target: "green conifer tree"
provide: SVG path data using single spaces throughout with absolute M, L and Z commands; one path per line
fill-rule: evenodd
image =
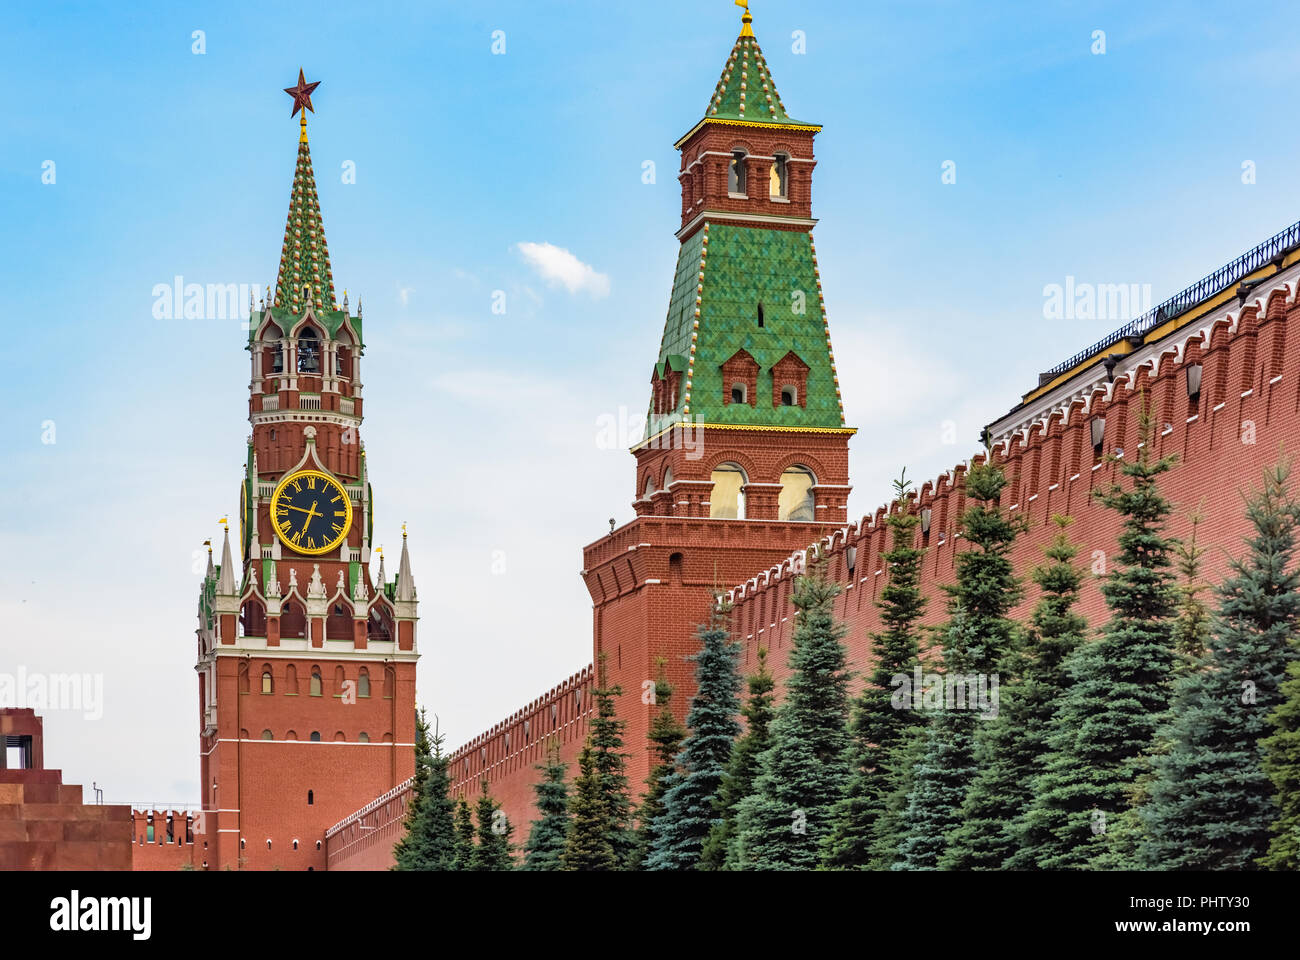
M 416 771 L 408 808 L 406 833 L 394 848 L 395 871 L 440 871 L 454 869 L 456 854 L 454 804 L 449 793 L 448 757 L 442 753 L 443 736 L 439 733 L 430 734 L 425 711 L 421 708 L 416 720 Z
M 469 869 L 475 871 L 505 871 L 514 869 L 511 840 L 514 828 L 500 806 L 490 795 L 487 781 L 485 777 L 481 782 L 481 793 L 477 803 L 477 843 L 471 856 Z
M 848 778 L 848 678 L 846 652 L 841 640 L 846 628 L 834 617 L 833 602 L 841 588 L 826 579 L 819 564 L 813 564 L 807 573 L 797 578 L 792 598 L 796 611 L 787 695 L 770 725 L 771 744 L 762 754 L 754 793 L 740 802 L 738 809 L 738 864 L 741 869 L 814 869 L 820 861 L 822 838 L 831 830 L 831 814 Z
M 1020 841 L 1015 825 L 1032 798 L 1032 780 L 1039 772 L 1051 718 L 1068 680 L 1064 667 L 1065 659 L 1084 639 L 1088 622 L 1073 609 L 1083 577 L 1073 562 L 1079 549 L 1069 541 L 1065 532 L 1072 518 L 1058 516 L 1053 518 L 1059 532 L 1044 551 L 1049 563 L 1036 567 L 1032 575 L 1042 594 L 1033 612 L 1024 644 L 1004 657 L 998 715 L 979 724 L 976 741 L 977 773 L 963 804 L 962 821 L 942 862 L 948 869 L 1001 869 L 1018 852 Z
M 1273 732 L 1263 743 L 1263 769 L 1273 783 L 1276 808 L 1269 847 L 1259 863 L 1267 870 L 1300 871 L 1300 661 L 1293 660 L 1288 667 L 1280 689 L 1280 702 L 1268 718 Z
M 955 841 L 951 835 L 961 826 L 962 806 L 976 770 L 974 739 L 979 716 L 971 699 L 981 689 L 991 697 L 994 675 L 1015 641 L 1015 625 L 1007 616 L 1024 591 L 1011 566 L 1010 551 L 1024 524 L 1002 511 L 999 501 L 1007 483 L 1003 470 L 988 462 L 976 462 L 966 475 L 965 494 L 971 504 L 961 516 L 961 534 L 969 547 L 956 554 L 956 583 L 947 587 L 950 621 L 944 631 L 944 707 L 927 727 L 923 756 L 913 771 L 912 786 L 904 815 L 905 837 L 900 847 L 899 869 L 939 869 L 947 847 Z M 965 677 L 967 705 L 960 704 L 956 686 Z
M 622 687 L 608 684 L 607 654 L 601 652 L 597 664 L 599 685 L 593 691 L 596 709 L 588 724 L 589 735 L 580 762 L 580 774 L 571 803 L 569 833 L 566 839 L 565 867 L 570 870 L 607 870 L 620 869 L 629 862 L 635 842 L 635 835 L 631 827 L 631 810 L 626 773 L 626 754 L 622 751 L 625 723 L 616 717 L 615 699 L 623 694 Z M 612 862 L 606 855 L 612 851 Z
M 628 869 L 644 869 L 659 828 L 657 820 L 662 810 L 664 794 L 671 776 L 676 770 L 677 755 L 687 731 L 672 711 L 671 700 L 674 688 L 666 678 L 666 658 L 659 657 L 656 661 L 657 674 L 653 687 L 655 704 L 659 709 L 652 721 L 647 735 L 653 765 L 646 781 L 647 790 L 637 811 L 638 821 L 635 845 L 628 865 Z
M 908 509 L 909 482 L 904 473 L 894 482 L 895 500 L 885 522 L 892 534 L 891 549 L 882 556 L 889 576 L 877 603 L 885 630 L 872 637 L 878 657 L 875 668 L 855 703 L 852 722 L 851 775 L 845 793 L 835 808 L 833 828 L 826 842 L 823 864 L 834 869 L 864 869 L 871 865 L 878 828 L 877 820 L 887 812 L 891 795 L 897 791 L 912 730 L 925 725 L 925 717 L 918 711 L 898 708 L 893 696 L 899 675 L 910 678 L 919 656 L 920 623 L 927 601 L 919 588 L 924 552 L 914 544 L 921 517 Z
M 559 740 L 554 738 L 547 744 L 546 763 L 535 766 L 542 776 L 534 786 L 539 819 L 533 821 L 525 846 L 525 856 L 522 869 L 529 871 L 554 871 L 563 869 L 563 858 L 568 826 L 568 790 L 565 780 L 567 765 L 561 761 Z
M 620 868 L 621 862 L 617 856 L 610 838 L 609 806 L 602 792 L 601 778 L 596 765 L 595 753 L 590 735 L 579 757 L 580 774 L 574 785 L 574 790 L 569 802 L 568 825 L 562 863 L 566 871 L 613 871 Z
M 456 809 L 455 838 L 455 853 L 452 870 L 465 871 L 470 870 L 474 854 L 475 846 L 474 842 L 475 832 L 472 811 L 465 798 L 461 796 L 458 801 Z
M 761 647 L 757 651 L 758 669 L 746 678 L 748 698 L 741 712 L 745 719 L 745 732 L 735 743 L 718 794 L 715 822 L 701 852 L 699 870 L 729 870 L 737 868 L 736 832 L 736 810 L 738 803 L 752 792 L 758 772 L 758 759 L 770 742 L 769 726 L 774 712 L 773 693 L 775 682 L 766 664 L 767 650 Z
M 708 625 L 697 630 L 701 650 L 690 658 L 696 665 L 696 688 L 687 716 L 688 735 L 682 745 L 671 774 L 667 776 L 661 811 L 655 819 L 648 870 L 683 870 L 698 868 L 705 842 L 719 819 L 717 808 L 721 786 L 741 727 L 736 718 L 740 709 L 739 690 L 741 681 L 736 668 L 740 647 L 731 640 L 727 625 L 729 608 L 718 599 Z
M 1139 406 L 1139 445 L 1134 455 L 1122 461 L 1121 473 L 1132 482 L 1127 489 L 1118 484 L 1093 492 L 1097 500 L 1122 516 L 1118 562 L 1113 564 L 1101 588 L 1111 614 L 1097 641 L 1078 646 L 1067 667 L 1073 681 L 1054 718 L 1042 774 L 1035 780 L 1035 797 L 1025 817 L 1026 836 L 1039 840 L 1030 854 L 1042 869 L 1100 869 L 1124 867 L 1135 841 L 1132 805 L 1156 743 L 1156 733 L 1168 707 L 1173 666 L 1172 631 L 1178 596 L 1172 581 L 1172 544 L 1163 531 L 1171 507 L 1157 487 L 1158 477 L 1172 467 L 1175 457 L 1155 459 L 1150 454 L 1154 432 L 1151 410 L 1144 397 Z
M 1203 511 L 1199 508 L 1189 515 L 1191 533 L 1188 538 L 1175 543 L 1176 567 L 1182 579 L 1178 587 L 1179 599 L 1178 614 L 1173 626 L 1173 647 L 1178 656 L 1174 672 L 1180 675 L 1198 669 L 1207 653 L 1211 627 L 1211 613 L 1208 603 L 1200 596 L 1210 588 L 1201 578 L 1201 568 L 1206 548 L 1198 543 L 1198 529 L 1204 518 Z
M 1277 814 L 1271 782 L 1263 767 L 1269 713 L 1281 703 L 1279 685 L 1287 667 L 1298 655 L 1293 640 L 1300 631 L 1300 572 L 1295 567 L 1300 507 L 1288 489 L 1289 463 L 1283 462 L 1265 472 L 1263 486 L 1246 504 L 1252 528 L 1245 558 L 1230 561 L 1230 574 L 1218 588 L 1218 613 L 1203 668 L 1182 675 L 1175 688 L 1171 722 L 1165 732 L 1171 746 L 1157 761 L 1150 801 L 1141 813 L 1149 832 L 1141 846 L 1141 862 L 1149 868 L 1191 870 L 1241 870 L 1254 868 L 1268 850 L 1270 828 Z

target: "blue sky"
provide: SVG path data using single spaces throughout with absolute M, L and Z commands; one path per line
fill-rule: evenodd
M 239 319 L 155 320 L 152 291 L 158 283 L 273 283 L 298 137 L 285 93 L 301 65 L 319 87 L 309 133 L 335 278 L 366 306 L 366 441 L 377 500 L 376 536 L 394 550 L 407 520 L 424 614 L 419 694 L 457 745 L 580 667 L 590 658 L 590 601 L 578 576 L 581 546 L 632 515 L 632 457 L 597 442 L 600 417 L 643 416 L 678 244 L 674 141 L 700 118 L 738 31 L 740 10 L 724 0 L 637 4 L 479 1 L 472 4 L 40 4 L 6 8 L 0 33 L 0 270 L 9 343 L 0 356 L 0 449 L 7 479 L 0 548 L 0 671 L 102 674 L 103 718 L 56 710 L 47 714 L 47 763 L 121 801 L 193 802 L 197 796 L 193 553 L 237 505 L 248 372 Z M 1124 319 L 1044 320 L 1044 286 L 1077 282 L 1148 284 L 1157 303 L 1300 217 L 1299 134 L 1281 105 L 1300 71 L 1285 33 L 1286 4 L 1256 4 L 1248 24 L 1230 3 L 806 3 L 754 0 L 754 26 L 785 104 L 795 117 L 822 123 L 814 185 L 817 248 L 849 422 L 862 430 L 853 441 L 851 516 L 872 512 L 901 466 L 924 479 L 971 455 L 980 427 L 1014 405 L 1039 372 L 1108 332 Z M 528 243 L 564 249 L 584 268 L 567 286 L 526 254 Z M 493 31 L 505 31 L 505 54 L 493 55 Z M 506 314 L 491 312 L 496 290 L 506 293 Z M 644 161 L 656 163 L 656 183 L 642 182 Z

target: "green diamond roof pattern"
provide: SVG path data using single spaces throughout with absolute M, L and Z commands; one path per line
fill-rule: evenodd
M 818 428 L 841 428 L 844 424 L 811 233 L 713 222 L 686 240 L 681 248 L 656 371 L 662 376 L 674 357 L 686 357 L 688 365 L 677 409 L 668 415 L 647 417 L 647 437 L 682 419 L 716 424 Z M 773 407 L 771 399 L 771 368 L 791 351 L 809 366 L 805 407 Z M 743 348 L 760 364 L 757 405 L 725 403 L 721 366 Z M 763 327 L 758 326 L 758 305 L 763 304 Z
M 789 116 L 782 102 L 756 37 L 742 34 L 737 40 L 720 78 L 705 114 L 706 118 L 730 119 L 783 124 L 802 125 Z

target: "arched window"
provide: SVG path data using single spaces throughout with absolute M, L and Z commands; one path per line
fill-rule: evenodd
M 370 698 L 370 680 L 367 668 L 362 667 L 358 678 L 357 693 L 358 697 Z
M 666 468 L 663 480 L 663 490 L 669 490 L 675 481 L 671 466 Z
M 309 789 L 307 796 L 307 805 L 314 805 L 314 791 Z
M 726 462 L 717 466 L 711 474 L 712 489 L 710 497 L 710 517 L 725 519 L 745 519 L 744 489 L 747 479 L 742 469 L 735 463 Z
M 778 502 L 779 508 L 778 519 L 800 522 L 809 522 L 815 520 L 815 505 L 813 487 L 816 481 L 812 473 L 805 467 L 795 465 L 785 470 L 781 478 L 782 487 Z
M 321 736 L 319 731 L 312 731 L 310 735 L 310 742 L 321 742 Z
M 341 695 L 346 692 L 344 685 L 346 681 L 346 677 L 345 672 L 342 666 L 336 667 L 334 685 L 336 693 Z
M 394 633 L 392 611 L 385 601 L 374 603 L 370 611 L 367 623 L 367 638 L 369 642 L 392 642 Z
M 770 169 L 770 197 L 777 199 L 788 199 L 788 168 L 789 158 L 784 154 L 776 154 Z
M 306 619 L 303 607 L 299 604 L 291 602 L 285 602 L 281 616 L 281 637 L 286 638 L 304 638 L 306 634 Z
M 734 404 L 743 404 L 747 403 L 747 384 L 738 382 L 732 384 L 730 402 Z
M 314 329 L 308 325 L 298 336 L 298 353 L 297 372 L 303 374 L 319 374 L 321 370 L 321 351 L 320 338 Z
M 261 675 L 261 694 L 269 694 L 273 693 L 273 680 L 272 673 L 269 667 L 265 667 Z
M 798 393 L 797 387 L 793 385 L 783 385 L 781 388 L 781 405 L 787 407 L 797 406 L 798 401 L 797 399 Z
M 266 637 L 266 617 L 265 608 L 256 598 L 251 598 L 241 606 L 239 625 L 239 635 L 249 637 Z
M 733 151 L 729 167 L 728 189 L 730 194 L 742 196 L 747 195 L 746 151 L 738 149 Z
M 269 741 L 273 740 L 273 732 L 269 729 L 265 729 L 262 731 L 261 738 L 262 740 Z
M 319 667 L 313 667 L 310 682 L 310 695 L 318 697 L 322 695 L 322 680 Z
M 297 695 L 298 691 L 296 667 L 293 663 L 286 665 L 285 686 L 285 695 Z
M 656 491 L 653 478 L 647 475 L 643 489 L 643 499 L 650 499 Z
M 368 733 L 364 732 L 359 732 L 358 738 L 358 742 L 365 743 L 369 743 L 370 739 Z

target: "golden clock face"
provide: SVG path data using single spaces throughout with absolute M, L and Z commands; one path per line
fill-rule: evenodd
M 271 515 L 277 534 L 286 546 L 300 554 L 317 555 L 336 549 L 346 536 L 352 521 L 353 509 L 346 491 L 331 477 L 321 472 L 308 470 L 288 475 L 277 485 L 270 502 Z

